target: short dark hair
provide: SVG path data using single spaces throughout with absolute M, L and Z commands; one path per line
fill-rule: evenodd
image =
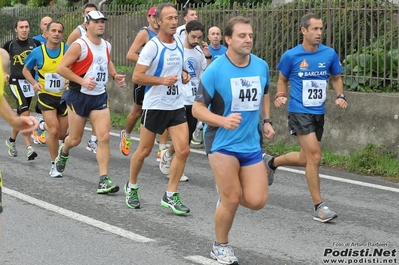
M 176 9 L 177 11 L 176 5 L 175 5 L 171 3 L 162 3 L 157 6 L 157 9 L 155 15 L 156 19 L 161 20 L 161 16 L 160 15 L 163 8 L 168 7 L 172 7 Z
M 309 13 L 305 15 L 301 18 L 300 23 L 300 28 L 304 27 L 305 28 L 307 29 L 309 27 L 310 23 L 310 19 L 315 18 L 313 19 L 319 20 L 322 18 L 317 14 L 313 13 Z
M 62 27 L 62 31 L 64 31 L 64 26 L 61 22 L 55 21 L 51 21 L 53 22 L 48 23 L 46 27 L 46 31 L 49 31 L 51 25 L 54 24 L 60 24 Z
M 248 18 L 241 16 L 237 16 L 232 18 L 228 21 L 224 32 L 225 32 L 225 36 L 231 37 L 233 34 L 233 30 L 235 25 L 239 23 L 247 24 L 251 24 L 251 20 Z
M 97 5 L 93 3 L 86 3 L 83 7 L 83 12 L 82 10 L 83 14 L 87 8 L 94 8 L 98 11 L 99 10 Z
M 200 30 L 200 31 L 204 32 L 204 27 L 201 22 L 200 22 L 197 20 L 191 20 L 193 21 L 189 21 L 186 25 L 186 32 L 189 33 L 192 31 Z
M 29 28 L 31 26 L 30 22 L 27 18 L 22 17 L 18 18 L 18 19 L 15 23 L 14 28 L 16 29 L 18 27 L 18 23 L 20 22 L 27 21 L 29 25 Z
M 193 8 L 189 7 L 188 8 L 184 8 L 183 11 L 182 15 L 183 15 L 184 18 L 188 13 L 189 10 L 197 11 Z

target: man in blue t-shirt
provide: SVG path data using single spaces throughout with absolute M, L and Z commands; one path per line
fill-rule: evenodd
M 265 159 L 268 167 L 274 170 L 279 166 L 289 165 L 306 167 L 306 178 L 314 205 L 314 220 L 322 222 L 328 222 L 338 217 L 336 213 L 325 205 L 321 197 L 320 186 L 319 167 L 321 160 L 321 142 L 324 124 L 325 102 L 329 77 L 337 97 L 335 101 L 336 105 L 344 109 L 348 105 L 343 92 L 343 83 L 341 77 L 342 67 L 337 54 L 334 49 L 321 44 L 323 24 L 321 17 L 317 14 L 309 13 L 301 18 L 301 31 L 303 35 L 303 43 L 285 52 L 282 56 L 277 68 L 280 71 L 275 98 L 275 107 L 285 106 L 288 101 L 288 126 L 291 135 L 296 135 L 301 148 L 300 152 L 291 152 L 275 158 L 269 156 Z M 291 86 L 289 102 L 286 95 L 289 80 Z
M 270 122 L 265 122 L 260 129 L 260 117 L 270 121 L 269 73 L 269 65 L 263 60 L 251 53 L 253 45 L 253 31 L 250 19 L 242 17 L 233 17 L 227 24 L 225 32 L 225 40 L 228 45 L 227 52 L 210 64 L 202 75 L 192 110 L 193 116 L 205 123 L 204 132 L 204 145 L 214 175 L 217 188 L 220 196 L 214 217 L 215 223 L 215 240 L 210 254 L 212 258 L 223 264 L 238 264 L 238 260 L 228 242 L 229 233 L 239 204 L 254 210 L 262 209 L 266 203 L 268 195 L 268 172 L 262 160 L 261 138 L 262 134 L 269 140 L 273 137 L 274 131 Z
M 218 27 L 214 26 L 215 27 L 211 27 L 208 31 L 208 39 L 210 42 L 209 49 L 212 56 L 212 61 L 219 57 L 225 53 L 227 49 L 226 46 L 225 46 L 220 43 L 222 38 L 221 31 Z
M 40 28 L 42 32 L 43 33 L 35 36 L 33 36 L 33 39 L 39 40 L 41 44 L 46 43 L 46 39 L 45 35 L 46 29 L 48 24 L 53 21 L 51 17 L 45 16 L 47 17 L 43 17 L 41 20 Z

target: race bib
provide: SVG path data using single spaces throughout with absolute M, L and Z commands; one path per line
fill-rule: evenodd
M 261 85 L 259 76 L 253 76 L 255 77 L 232 78 L 230 79 L 232 95 L 231 111 L 254 111 L 259 109 L 261 101 L 262 93 Z
M 190 82 L 184 85 L 183 84 L 183 88 L 185 93 L 185 101 L 188 103 L 193 104 L 195 99 L 196 93 L 197 95 L 198 81 L 196 80 L 190 80 Z
M 50 92 L 58 93 L 64 91 L 65 89 L 65 78 L 56 73 L 45 73 L 45 89 Z
M 161 101 L 169 105 L 174 103 L 179 97 L 181 93 L 179 90 L 180 88 L 178 84 L 177 83 L 173 84 L 175 85 L 169 86 L 164 90 L 163 91 L 161 97 Z
M 106 84 L 108 80 L 108 74 L 106 69 L 100 65 L 98 65 L 95 69 L 96 71 L 94 72 L 95 78 L 96 83 L 97 81 L 97 86 L 95 86 L 101 88 L 105 87 Z
M 35 94 L 34 90 L 33 85 L 26 80 L 24 79 L 19 79 L 18 82 L 21 89 L 23 93 L 25 98 L 33 97 Z
M 303 88 L 302 91 L 302 101 L 304 106 L 307 107 L 313 107 L 320 106 L 325 102 L 326 98 L 326 90 L 327 84 L 326 80 L 303 80 L 302 83 Z

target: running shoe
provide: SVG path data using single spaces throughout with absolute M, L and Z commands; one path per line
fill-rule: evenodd
M 52 164 L 51 167 L 49 174 L 52 178 L 60 178 L 62 177 L 62 173 L 58 172 L 56 169 L 55 164 Z
M 211 258 L 212 258 L 222 264 L 233 264 L 238 265 L 238 260 L 234 253 L 234 251 L 231 246 L 227 244 L 223 244 L 217 245 L 217 247 L 214 243 L 212 249 L 210 253 Z
M 337 218 L 338 218 L 338 216 L 335 212 L 325 205 L 324 201 L 323 203 L 320 204 L 316 210 L 315 210 L 313 219 L 315 220 L 323 223 L 328 222 Z
M 90 151 L 96 154 L 98 145 L 98 142 L 97 141 L 93 141 L 89 140 L 86 147 L 86 150 Z
M 130 152 L 130 147 L 132 143 L 132 139 L 128 138 L 126 138 L 126 132 L 125 130 L 121 130 L 120 135 L 120 143 L 119 147 L 123 155 L 128 156 Z
M 126 205 L 130 208 L 134 209 L 138 209 L 141 207 L 139 199 L 139 189 L 129 188 L 127 182 L 124 186 L 124 191 L 126 195 Z
M 163 149 L 161 153 L 161 160 L 159 166 L 160 170 L 163 174 L 168 175 L 170 171 L 170 165 L 173 158 L 173 156 L 171 157 L 167 157 L 167 153 L 168 149 Z
M 8 148 L 8 152 L 9 156 L 13 157 L 17 157 L 17 153 L 18 153 L 16 149 L 16 143 L 14 142 L 10 142 L 8 138 L 5 142 Z
M 39 114 L 39 115 L 36 116 L 36 118 L 39 123 L 39 125 L 40 125 L 41 123 L 45 121 L 44 120 L 43 116 Z M 39 126 L 38 126 L 36 130 L 37 134 L 40 135 L 44 133 L 45 131 L 44 129 L 40 129 L 40 127 L 41 126 Z
M 39 125 L 34 133 L 33 131 L 32 134 L 33 142 L 36 144 L 46 144 L 46 136 L 45 132 L 47 132 L 43 129 L 40 129 L 40 124 L 45 121 L 44 120 L 43 116 L 40 114 L 36 116 L 37 121 L 39 122 Z
M 57 171 L 62 173 L 65 169 L 66 163 L 69 157 L 67 156 L 69 155 L 63 155 L 61 154 L 64 144 L 60 145 L 58 150 L 58 154 L 56 158 L 54 163 Z
M 184 172 L 183 173 L 180 179 L 180 182 L 185 182 L 189 180 L 187 176 L 186 176 Z M 170 175 L 167 175 L 167 178 L 170 178 Z
M 33 143 L 36 144 L 46 144 L 46 137 L 45 132 L 39 135 L 36 131 L 33 131 L 31 135 L 32 140 L 33 138 Z
M 158 162 L 162 161 L 161 160 L 162 149 L 161 149 L 160 150 L 159 149 L 157 153 L 157 157 L 156 161 Z
M 27 160 L 30 161 L 35 159 L 38 155 L 35 151 L 33 147 L 32 146 L 28 146 L 27 149 Z
M 192 137 L 191 144 L 198 145 L 202 144 L 202 130 L 198 129 L 195 129 L 194 133 L 193 131 Z
M 190 209 L 184 205 L 181 201 L 181 197 L 178 192 L 176 192 L 170 197 L 167 196 L 166 191 L 161 201 L 161 205 L 166 208 L 171 208 L 174 213 L 179 215 L 186 214 L 190 212 Z
M 98 195 L 99 194 L 103 194 L 114 193 L 119 191 L 119 186 L 118 186 L 111 180 L 109 176 L 106 176 L 103 180 L 99 182 L 97 190 Z
M 274 157 L 265 153 L 263 153 L 262 157 L 264 162 L 267 169 L 268 185 L 271 186 L 273 184 L 274 180 L 274 178 L 275 170 L 272 170 L 269 165 L 269 163 L 272 159 Z

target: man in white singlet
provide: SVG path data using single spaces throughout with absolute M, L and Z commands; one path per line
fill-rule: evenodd
M 188 74 L 182 71 L 184 58 L 183 51 L 183 45 L 179 38 L 173 37 L 176 32 L 178 20 L 177 10 L 173 4 L 165 3 L 158 6 L 156 12 L 156 16 L 159 27 L 159 34 L 147 43 L 141 52 L 133 74 L 133 82 L 146 85 L 141 121 L 142 125 L 141 129 L 139 146 L 132 156 L 130 163 L 130 178 L 124 188 L 126 195 L 126 203 L 129 208 L 140 208 L 140 202 L 138 196 L 137 178 L 145 159 L 150 153 L 153 147 L 156 134 L 162 134 L 167 128 L 175 147 L 176 153 L 170 167 L 170 177 L 166 191 L 161 200 L 161 205 L 172 210 L 176 214 L 187 214 L 191 210 L 182 203 L 178 190 L 179 181 L 184 169 L 187 157 L 190 151 L 188 143 L 188 129 L 186 115 L 183 103 L 183 96 L 182 85 L 190 80 Z M 170 161 L 173 157 L 165 157 L 167 152 L 163 151 L 163 159 Z
M 68 90 L 64 92 L 61 102 L 65 101 L 68 108 L 69 134 L 65 139 L 64 144 L 60 146 L 55 163 L 57 171 L 62 173 L 65 169 L 70 149 L 78 145 L 81 141 L 88 117 L 97 133 L 98 139 L 98 148 L 96 156 L 99 167 L 100 179 L 96 193 L 103 194 L 118 192 L 119 187 L 113 183 L 109 176 L 108 171 L 110 156 L 110 112 L 107 104 L 108 96 L 104 86 L 108 81 L 108 75 L 112 76 L 116 83 L 121 87 L 125 86 L 125 75 L 118 74 L 110 58 L 111 44 L 102 38 L 105 30 L 105 21 L 107 20 L 101 12 L 97 11 L 91 11 L 86 16 L 85 20 L 87 28 L 87 33 L 72 44 L 62 59 L 56 72 L 70 81 Z

